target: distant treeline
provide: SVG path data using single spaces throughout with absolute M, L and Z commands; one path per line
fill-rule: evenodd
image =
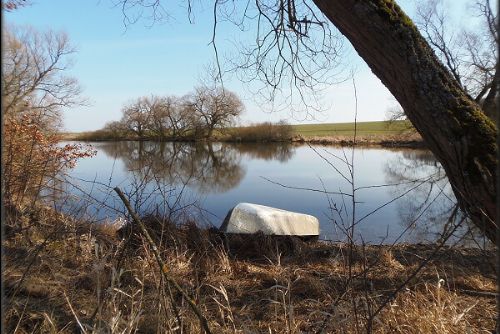
M 234 93 L 225 89 L 204 86 L 196 88 L 194 92 L 182 97 L 155 95 L 137 98 L 125 105 L 122 109 L 122 116 L 120 120 L 107 123 L 101 130 L 79 134 L 76 139 L 83 140 L 148 140 L 183 141 L 212 140 L 245 141 L 278 141 L 289 140 L 293 133 L 292 127 L 288 125 L 284 121 L 274 124 L 268 122 L 248 127 L 233 127 L 238 117 L 244 111 L 244 106 L 239 97 Z
M 159 136 L 154 133 L 149 133 L 141 137 L 129 131 L 113 132 L 105 128 L 100 130 L 80 133 L 76 135 L 70 135 L 65 139 L 88 141 L 106 141 L 129 140 L 145 140 L 168 141 L 198 141 L 203 140 L 233 142 L 288 142 L 293 140 L 297 135 L 292 126 L 285 121 L 280 121 L 276 123 L 266 122 L 258 123 L 243 127 L 233 127 L 221 129 L 213 133 L 211 137 L 197 136 L 195 132 L 188 132 L 184 135 L 180 136 L 165 135 Z

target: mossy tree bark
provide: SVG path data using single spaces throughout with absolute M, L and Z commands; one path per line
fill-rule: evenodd
M 440 62 L 412 22 L 392 0 L 313 0 L 319 8 L 349 40 L 374 73 L 391 92 L 401 105 L 410 120 L 441 164 L 446 172 L 461 209 L 469 215 L 472 220 L 490 240 L 495 241 L 497 228 L 495 220 L 496 177 L 496 128 L 470 96 L 464 92 L 456 81 Z

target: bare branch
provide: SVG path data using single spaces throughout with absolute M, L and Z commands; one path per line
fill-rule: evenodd
M 60 120 L 62 108 L 83 104 L 85 101 L 80 97 L 81 89 L 76 79 L 64 75 L 64 72 L 73 65 L 70 57 L 76 50 L 70 45 L 68 37 L 64 32 L 57 33 L 50 31 L 43 33 L 37 32 L 33 28 L 25 27 L 8 26 L 3 32 L 4 44 L 4 51 L 2 57 L 3 73 L 2 77 L 4 114 L 14 116 L 20 116 L 29 114 L 36 115 L 43 115 L 55 121 Z

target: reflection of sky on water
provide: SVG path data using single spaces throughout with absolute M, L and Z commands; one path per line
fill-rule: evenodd
M 352 193 L 351 186 L 338 172 L 350 178 L 347 166 L 341 161 L 345 153 L 350 160 L 351 150 L 331 147 L 285 146 L 273 144 L 258 145 L 242 144 L 235 145 L 225 144 L 191 144 L 120 142 L 116 143 L 95 143 L 98 155 L 91 159 L 82 160 L 71 175 L 84 193 L 91 193 L 93 203 L 88 208 L 88 214 L 97 218 L 108 217 L 112 212 L 108 207 L 113 207 L 123 211 L 122 205 L 111 190 L 101 184 L 120 187 L 130 195 L 139 212 L 162 212 L 168 208 L 176 210 L 193 203 L 203 210 L 189 211 L 217 226 L 221 224 L 228 210 L 240 202 L 250 202 L 314 215 L 320 219 L 322 238 L 334 240 L 347 240 L 340 225 L 351 222 L 351 197 L 325 193 L 291 188 L 325 189 L 330 192 Z M 362 220 L 354 229 L 355 238 L 370 243 L 392 243 L 408 227 L 407 231 L 398 242 L 427 242 L 436 240 L 443 227 L 444 217 L 448 215 L 453 198 L 445 178 L 441 178 L 434 184 L 426 183 L 422 184 L 411 181 L 433 174 L 439 175 L 439 166 L 426 151 L 391 150 L 375 148 L 359 148 L 355 154 L 355 187 L 369 187 L 377 185 L 402 183 L 398 186 L 361 189 L 356 192 L 356 220 L 361 218 L 402 194 L 408 193 Z M 414 225 L 409 224 L 420 213 L 421 207 L 428 207 L 427 212 Z M 329 208 L 329 199 L 342 212 L 333 212 Z M 72 190 L 78 196 L 82 196 L 82 191 Z M 181 191 L 182 195 L 180 202 L 177 196 Z M 340 172 L 335 171 L 330 164 L 334 165 Z M 428 200 L 433 198 L 440 193 L 435 201 Z

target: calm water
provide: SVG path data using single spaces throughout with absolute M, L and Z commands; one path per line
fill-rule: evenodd
M 137 210 L 143 213 L 168 212 L 180 220 L 192 218 L 205 223 L 219 226 L 228 211 L 239 202 L 250 202 L 310 214 L 319 218 L 321 225 L 321 238 L 331 240 L 345 240 L 352 220 L 352 198 L 353 188 L 350 181 L 354 178 L 356 208 L 354 233 L 356 240 L 371 243 L 414 242 L 432 242 L 437 240 L 453 207 L 454 198 L 441 167 L 428 151 L 372 148 L 357 148 L 354 153 L 354 169 L 345 162 L 351 162 L 353 152 L 350 148 L 264 144 L 202 144 L 134 142 L 92 143 L 98 153 L 94 158 L 82 160 L 70 175 L 70 190 L 76 198 L 87 203 L 85 211 L 78 212 L 99 221 L 118 215 L 125 210 L 111 188 L 118 186 L 129 195 Z

